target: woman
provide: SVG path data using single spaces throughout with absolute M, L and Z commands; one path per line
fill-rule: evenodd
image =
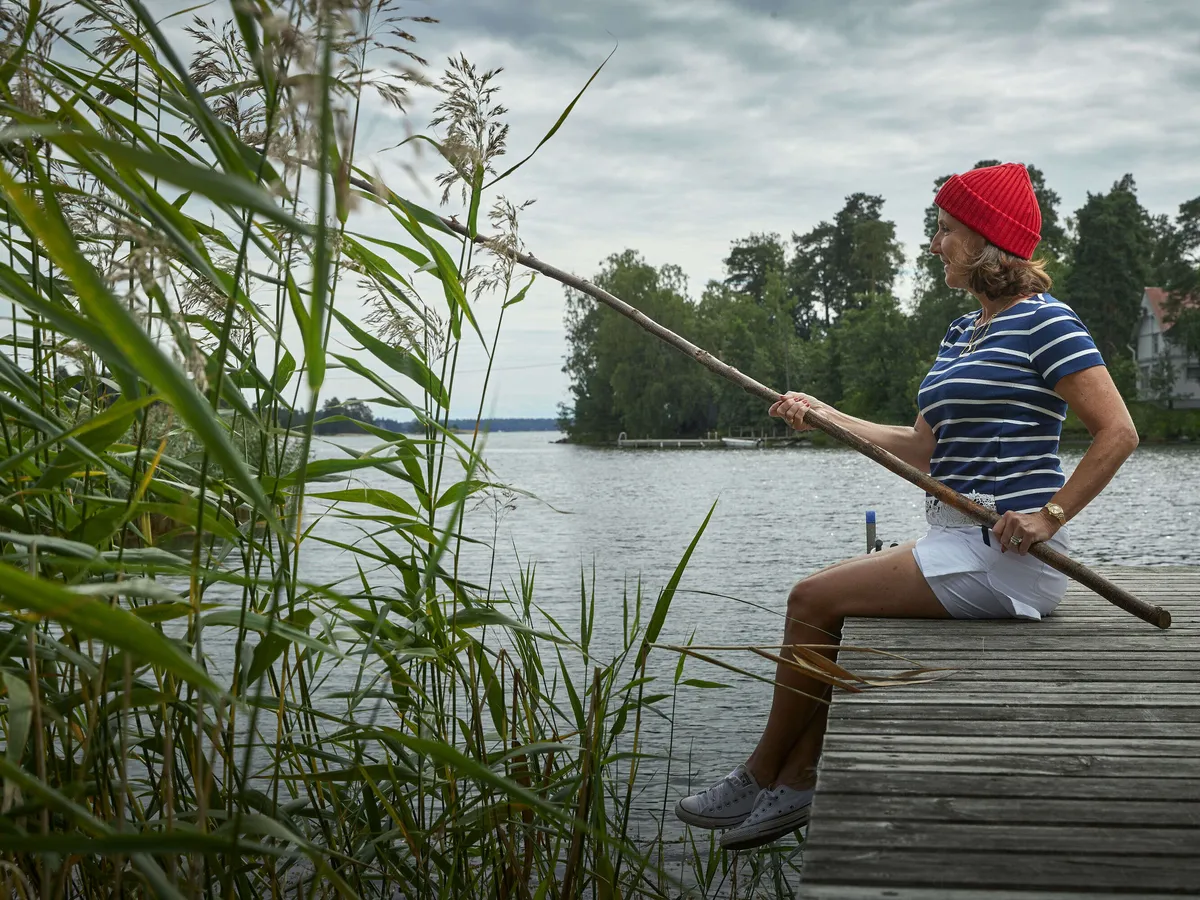
M 921 540 L 831 566 L 797 583 L 790 593 L 783 645 L 836 643 L 845 616 L 948 618 L 1041 618 L 1053 610 L 1065 592 L 1066 577 L 1027 554 L 1032 545 L 1045 540 L 1064 553 L 1070 550 L 1064 526 L 1104 488 L 1139 441 L 1129 414 L 1088 331 L 1071 309 L 1048 294 L 1050 279 L 1032 254 L 1040 239 L 1041 213 L 1025 166 L 1011 163 L 953 175 L 937 193 L 938 229 L 930 248 L 944 263 L 946 285 L 972 293 L 981 307 L 952 322 L 917 396 L 919 414 L 913 427 L 880 425 L 848 416 L 804 394 L 790 393 L 772 406 L 769 413 L 804 431 L 805 410 L 812 408 L 1002 515 L 990 531 L 929 496 L 925 501 L 930 530 Z M 816 768 L 826 724 L 825 685 L 781 663 L 767 724 L 750 758 L 708 789 L 678 801 L 676 816 L 694 826 L 726 829 L 720 841 L 725 849 L 742 849 L 770 842 L 807 823 L 816 777 Z M 1064 478 L 1057 451 L 1062 425 L 1068 406 L 1089 430 L 1094 440 L 1069 480 Z

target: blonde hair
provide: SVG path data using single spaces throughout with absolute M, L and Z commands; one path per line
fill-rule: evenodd
M 1041 259 L 1025 260 L 986 241 L 983 247 L 964 267 L 969 288 L 972 292 L 983 295 L 994 301 L 1005 301 L 1049 291 L 1053 281 L 1045 269 L 1045 261 Z

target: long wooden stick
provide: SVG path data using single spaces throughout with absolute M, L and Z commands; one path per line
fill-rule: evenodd
M 629 304 L 585 280 L 542 261 L 529 254 L 516 251 L 489 237 L 471 234 L 468 228 L 454 219 L 439 216 L 441 223 L 452 232 L 515 260 L 522 265 L 589 296 L 622 314 L 650 333 L 751 394 L 773 403 L 781 398 L 781 394 L 748 376 L 650 318 Z M 978 504 L 880 447 L 835 423 L 815 409 L 809 409 L 804 416 L 805 421 L 841 443 L 861 453 L 984 526 L 990 527 L 1001 517 L 994 511 Z M 1138 598 L 1084 565 L 1057 551 L 1043 541 L 1029 547 L 1029 553 L 1133 615 L 1162 629 L 1170 627 L 1171 616 L 1168 610 Z M 351 178 L 355 186 L 378 195 L 376 188 L 364 179 Z

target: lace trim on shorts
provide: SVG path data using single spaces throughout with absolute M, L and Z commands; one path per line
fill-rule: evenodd
M 959 510 L 941 502 L 938 498 L 926 495 L 925 506 L 926 517 L 929 524 L 947 527 L 964 527 L 979 526 L 977 522 Z M 964 495 L 968 499 L 993 511 L 997 510 L 994 496 L 973 491 Z

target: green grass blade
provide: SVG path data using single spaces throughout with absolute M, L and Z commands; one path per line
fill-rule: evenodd
M 435 271 L 441 283 L 451 314 L 450 321 L 452 334 L 456 340 L 461 338 L 461 325 L 455 313 L 460 311 L 472 326 L 482 342 L 487 345 L 478 324 L 468 302 L 458 273 L 457 266 L 444 247 L 436 240 L 425 232 L 421 224 L 414 218 L 393 209 L 396 218 L 409 233 L 428 250 L 435 265 Z
M 249 179 L 192 163 L 179 156 L 163 152 L 155 153 L 96 135 L 77 132 L 66 132 L 52 126 L 13 126 L 0 132 L 0 144 L 37 136 L 62 149 L 65 154 L 86 164 L 83 149 L 97 153 L 114 165 L 138 170 L 219 203 L 251 211 L 299 234 L 306 234 L 310 228 L 288 213 L 267 190 Z
M 449 395 L 445 388 L 424 362 L 413 353 L 387 344 L 372 336 L 339 311 L 333 310 L 334 315 L 347 331 L 378 359 L 393 370 L 415 382 L 431 396 L 439 406 L 446 409 L 449 405 Z
M 322 33 L 321 45 L 321 84 L 324 88 L 320 94 L 318 132 L 319 139 L 317 219 L 314 238 L 315 250 L 311 300 L 303 335 L 309 387 L 315 395 L 323 383 L 326 367 L 325 337 L 327 325 L 327 312 L 332 264 L 332 251 L 328 212 L 332 150 L 335 140 L 331 91 L 333 40 L 332 33 L 334 12 L 326 11 L 319 25 Z
M 531 159 L 545 143 L 549 141 L 559 130 L 584 94 L 616 51 L 615 47 L 597 68 L 582 88 L 564 110 L 551 128 L 528 155 L 493 179 L 485 185 L 484 189 L 490 188 L 513 173 Z
M 471 184 L 472 188 L 470 198 L 468 217 L 468 235 L 473 239 L 478 236 L 478 215 L 482 194 L 483 182 L 486 172 L 483 162 L 478 162 L 475 167 Z
M 32 720 L 33 698 L 29 687 L 22 678 L 9 671 L 3 671 L 2 677 L 7 693 L 7 728 L 5 753 L 10 764 L 19 765 L 29 737 Z
M 36 578 L 15 567 L 0 562 L 0 606 L 13 610 L 28 610 L 79 632 L 81 636 L 103 641 L 160 667 L 191 683 L 216 691 L 219 687 L 200 666 L 157 630 L 122 607 L 112 606 L 93 597 L 78 594 L 43 578 Z
M 27 53 L 41 14 L 42 0 L 30 0 L 26 19 L 25 28 L 19 44 L 14 48 L 10 49 L 7 57 L 0 67 L 0 83 L 7 88 L 13 76 L 18 70 Z
M 644 667 L 651 646 L 658 638 L 679 584 L 693 553 L 709 523 L 717 505 L 715 500 L 709 511 L 685 552 L 664 589 L 659 596 L 647 625 L 637 663 L 638 668 Z

